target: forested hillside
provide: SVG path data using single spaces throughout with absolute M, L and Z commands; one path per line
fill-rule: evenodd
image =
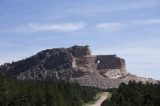
M 0 75 L 0 106 L 81 106 L 86 102 L 90 101 L 96 95 L 99 90 L 95 88 L 87 87 L 82 87 L 77 84 L 71 84 L 67 82 L 61 81 L 22 81 L 10 80 L 6 79 L 3 75 Z
M 83 106 L 83 104 L 93 100 L 93 98 L 97 93 L 102 91 L 102 90 L 96 88 L 86 87 L 79 86 L 78 84 L 71 84 L 71 83 L 58 80 L 54 81 L 49 80 L 47 81 L 23 81 L 11 80 L 6 78 L 2 75 L 0 75 L 0 106 Z M 103 91 L 108 91 L 112 93 L 112 98 L 103 102 L 102 106 L 160 106 L 160 84 L 152 84 L 150 83 L 144 84 L 140 82 L 136 83 L 135 81 L 130 81 L 128 85 L 124 83 L 120 84 L 120 86 L 118 89 L 114 89 L 104 90 Z
M 109 100 L 105 101 L 102 105 L 103 106 L 160 106 L 160 84 L 150 84 L 152 83 L 143 84 L 140 82 L 136 83 L 135 81 L 130 81 L 128 85 L 124 83 L 122 83 L 118 89 L 113 89 L 109 92 L 112 92 L 112 98 Z

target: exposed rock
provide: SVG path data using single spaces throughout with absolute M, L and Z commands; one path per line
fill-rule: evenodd
M 78 78 L 73 78 L 72 77 L 71 82 L 77 82 L 81 85 L 84 86 L 88 86 L 97 87 L 102 89 L 111 88 L 117 88 L 122 81 L 121 80 L 113 79 L 105 77 L 104 77 L 98 73 L 92 72 L 94 73 L 92 73 L 88 75 L 83 76 Z
M 92 86 L 100 88 L 109 88 L 118 87 L 121 82 L 129 83 L 129 80 L 141 81 L 145 83 L 148 82 L 154 83 L 158 82 L 152 79 L 151 79 L 139 77 L 136 76 L 128 73 L 126 67 L 125 60 L 116 56 L 117 55 L 99 55 L 95 56 L 91 55 L 91 50 L 90 52 L 89 46 L 76 46 L 78 45 L 68 48 L 63 48 L 49 49 L 42 51 L 31 57 L 26 59 L 11 63 L 3 64 L 5 65 L 0 66 L 0 72 L 5 74 L 7 77 L 16 79 L 21 80 L 57 80 L 59 79 L 64 80 L 68 80 L 72 82 L 77 82 L 82 85 L 85 86 Z
M 91 56 L 91 52 L 90 51 L 89 46 L 78 46 L 76 45 L 70 48 L 68 48 L 72 53 L 72 55 L 76 58 L 80 58 L 86 56 Z

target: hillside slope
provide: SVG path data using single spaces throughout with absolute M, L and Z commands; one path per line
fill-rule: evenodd
M 141 81 L 145 83 L 150 82 L 154 83 L 158 82 L 150 78 L 144 78 L 133 75 L 127 72 L 125 60 L 116 56 L 115 54 L 113 55 L 91 55 L 91 50 L 90 52 L 89 46 L 79 46 L 75 45 L 75 46 L 68 48 L 62 48 L 48 49 L 40 52 L 28 58 L 15 62 L 11 63 L 7 63 L 1 66 L 0 67 L 0 72 L 6 75 L 7 77 L 19 80 L 65 80 L 73 82 L 78 82 L 80 85 L 85 86 L 92 86 L 105 89 L 108 88 L 113 88 L 118 87 L 121 82 L 129 83 L 127 82 L 130 80 Z

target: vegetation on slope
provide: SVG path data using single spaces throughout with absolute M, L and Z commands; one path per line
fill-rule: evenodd
M 22 81 L 10 80 L 6 79 L 3 75 L 0 75 L 0 106 L 81 106 L 85 103 L 92 100 L 92 99 L 99 91 L 98 89 L 89 87 L 82 87 L 77 84 L 70 84 L 69 82 L 59 81 Z
M 47 80 L 49 81 L 23 81 L 11 80 L 7 79 L 2 75 L 0 73 L 0 106 L 81 106 L 86 103 L 95 99 L 92 98 L 95 97 L 98 92 L 102 92 L 102 90 L 100 90 L 96 88 L 86 87 L 82 87 L 77 84 L 72 84 L 68 82 L 60 81 L 56 80 L 56 81 Z M 135 81 L 130 81 L 128 85 L 124 83 L 120 84 L 120 86 L 118 89 L 104 90 L 103 91 L 108 91 L 112 93 L 112 95 L 111 99 L 108 99 L 102 103 L 102 106 L 160 106 L 160 84 L 153 84 L 149 83 L 143 84 L 140 82 L 136 83 Z
M 124 83 L 122 83 L 118 89 L 113 89 L 111 90 L 112 94 L 112 98 L 103 102 L 102 106 L 160 106 L 160 84 L 153 84 L 149 83 L 143 84 L 140 82 L 136 83 L 135 81 L 130 81 L 128 85 Z

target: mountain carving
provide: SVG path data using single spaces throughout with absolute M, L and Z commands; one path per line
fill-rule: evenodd
M 48 49 L 40 52 L 35 55 L 32 56 L 23 60 L 17 61 L 18 62 L 7 63 L 1 66 L 0 67 L 0 72 L 4 74 L 8 77 L 13 79 L 22 80 L 66 80 L 72 82 L 78 82 L 80 85 L 85 86 L 92 86 L 105 89 L 108 88 L 114 88 L 118 87 L 121 82 L 123 82 L 128 83 L 130 80 L 141 81 L 144 83 L 149 82 L 153 83 L 157 83 L 157 81 L 150 78 L 145 78 L 134 75 L 127 72 L 125 60 L 115 55 L 91 55 L 91 51 L 89 47 L 90 46 L 79 46 L 75 45 L 75 46 L 68 48 L 62 48 Z

